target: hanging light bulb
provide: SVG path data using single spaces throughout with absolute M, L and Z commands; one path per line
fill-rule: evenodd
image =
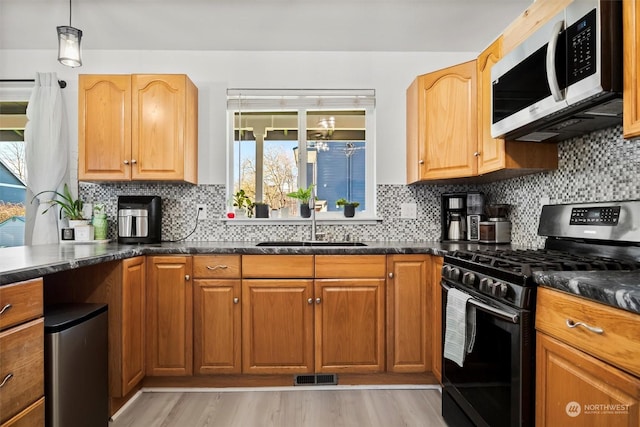
M 57 26 L 58 40 L 58 61 L 66 66 L 73 67 L 78 67 L 82 65 L 81 52 L 81 46 L 82 30 L 75 28 L 71 26 L 71 15 L 72 9 L 71 4 L 71 0 L 69 0 L 69 26 Z

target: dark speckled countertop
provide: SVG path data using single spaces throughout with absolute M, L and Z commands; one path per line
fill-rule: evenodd
M 367 246 L 294 247 L 288 246 L 266 247 L 257 247 L 255 242 L 213 242 L 197 242 L 165 243 L 154 245 L 122 245 L 115 243 L 70 243 L 4 248 L 0 249 L 0 285 L 26 280 L 70 269 L 143 255 L 164 254 L 337 254 L 405 254 L 422 253 L 442 256 L 452 250 L 477 248 L 479 244 L 465 243 L 415 242 L 364 242 Z
M 534 279 L 538 284 L 580 296 L 588 299 L 632 312 L 640 314 L 640 271 L 578 271 L 556 272 L 534 272 Z

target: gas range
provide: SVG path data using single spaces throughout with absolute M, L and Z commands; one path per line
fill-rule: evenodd
M 460 250 L 455 251 L 445 256 L 442 274 L 447 281 L 467 290 L 473 290 L 491 298 L 520 308 L 532 309 L 534 293 L 523 288 L 534 287 L 533 275 L 534 271 L 578 271 L 601 270 L 631 270 L 640 269 L 640 261 L 607 257 L 595 255 L 575 254 L 567 251 L 544 249 L 503 249 L 491 250 L 487 249 L 474 251 Z

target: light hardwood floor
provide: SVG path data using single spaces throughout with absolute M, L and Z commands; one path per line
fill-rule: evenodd
M 109 427 L 196 427 L 209 426 L 232 427 L 339 427 L 364 426 L 368 427 L 431 426 L 447 426 L 441 416 L 441 395 L 439 390 L 419 389 L 307 389 L 285 390 L 205 392 L 145 392 L 111 422 Z

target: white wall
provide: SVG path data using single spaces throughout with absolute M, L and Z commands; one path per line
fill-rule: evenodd
M 0 79 L 13 79 L 33 78 L 36 72 L 57 72 L 59 78 L 67 81 L 68 85 L 63 91 L 68 111 L 71 145 L 77 148 L 77 74 L 186 73 L 199 88 L 199 184 L 224 184 L 226 179 L 226 88 L 350 89 L 376 89 L 376 174 L 378 184 L 405 184 L 405 91 L 415 76 L 475 58 L 476 53 L 374 52 L 300 52 L 202 51 L 83 51 L 83 67 L 76 69 L 67 68 L 57 63 L 55 50 L 0 50 Z M 72 157 L 76 163 L 77 152 L 73 152 Z M 77 175 L 72 171 L 72 180 Z

